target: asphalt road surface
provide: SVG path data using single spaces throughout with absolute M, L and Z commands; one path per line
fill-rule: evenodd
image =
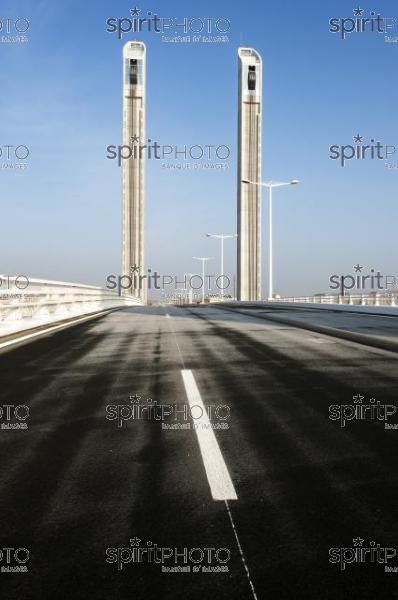
M 8 600 L 43 599 L 147 600 L 204 599 L 380 599 L 398 596 L 398 470 L 396 415 L 398 370 L 398 354 L 271 321 L 215 308 L 136 308 L 114 312 L 98 319 L 39 337 L 0 352 L 0 406 L 2 410 L 0 437 L 0 537 L 2 597 Z M 393 319 L 359 316 L 365 327 L 398 329 Z M 27 430 L 10 427 L 25 422 Z M 26 567 L 28 572 L 15 572 L 17 567 Z

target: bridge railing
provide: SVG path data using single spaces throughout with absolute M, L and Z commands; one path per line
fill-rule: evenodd
M 375 294 L 362 294 L 338 295 L 324 295 L 322 294 L 310 296 L 303 296 L 281 297 L 274 298 L 273 301 L 278 302 L 316 303 L 321 304 L 333 304 L 359 306 L 398 306 L 398 295 L 393 293 L 385 294 Z
M 0 336 L 8 335 L 12 333 L 48 324 L 52 324 L 62 321 L 125 306 L 143 305 L 140 300 L 132 296 L 124 295 L 120 296 L 114 292 L 100 287 L 71 283 L 27 278 L 23 276 L 12 277 L 0 275 Z

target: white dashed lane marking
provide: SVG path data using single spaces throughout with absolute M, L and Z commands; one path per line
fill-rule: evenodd
M 181 372 L 190 408 L 197 407 L 201 408 L 201 416 L 195 419 L 195 429 L 205 469 L 213 500 L 219 501 L 232 500 L 237 500 L 237 495 L 229 473 L 210 422 L 197 385 L 191 370 L 184 369 Z

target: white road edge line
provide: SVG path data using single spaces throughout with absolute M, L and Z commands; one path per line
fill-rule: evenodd
M 213 500 L 220 501 L 233 500 L 237 500 L 237 495 L 226 465 L 210 422 L 197 385 L 191 370 L 185 369 L 181 372 L 189 404 L 191 408 L 196 407 L 201 407 L 201 418 L 195 418 L 195 429 L 197 436 L 202 458 L 204 465 Z
M 50 332 L 73 325 L 80 322 L 89 320 L 97 317 L 104 313 L 102 312 L 97 314 L 84 317 L 55 326 L 45 329 L 26 335 L 15 338 L 6 342 L 0 343 L 0 349 L 4 348 L 32 338 L 43 335 Z M 108 312 L 107 310 L 103 312 Z

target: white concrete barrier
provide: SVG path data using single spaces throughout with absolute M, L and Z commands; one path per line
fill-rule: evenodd
M 343 295 L 333 295 L 319 294 L 311 296 L 300 296 L 282 297 L 273 299 L 272 302 L 288 303 L 331 304 L 371 306 L 396 306 L 396 293 L 373 293 L 371 294 L 355 294 Z
M 0 275 L 0 337 L 48 324 L 52 324 L 79 317 L 125 306 L 143 305 L 141 301 L 132 296 L 126 295 L 119 296 L 116 292 L 94 286 L 38 279 L 29 279 L 24 276 L 13 277 Z
M 243 303 L 246 305 L 251 305 L 255 308 L 274 308 L 286 309 L 303 308 L 309 310 L 313 309 L 330 311 L 349 312 L 365 314 L 370 314 L 392 316 L 398 316 L 398 307 L 394 305 L 373 305 L 329 303 L 304 301 L 306 302 L 291 302 L 283 300 L 275 300 L 271 302 L 261 302 Z

